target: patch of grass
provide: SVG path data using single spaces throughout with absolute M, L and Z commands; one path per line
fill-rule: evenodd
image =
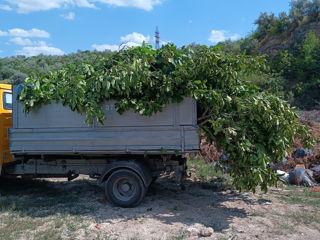
M 20 217 L 19 213 L 15 213 L 13 212 L 9 211 L 5 214 L 1 214 L 0 217 L 2 226 L 3 225 L 0 229 L 0 233 L 1 239 L 5 239 L 8 240 L 13 239 L 17 239 L 27 231 L 32 231 L 44 225 L 45 221 L 42 219 L 35 219 L 27 217 L 28 218 Z
M 291 219 L 296 222 L 300 224 L 305 224 L 316 223 L 320 224 L 320 218 L 318 213 L 317 212 L 311 213 L 307 213 L 303 211 L 303 212 L 288 213 L 283 215 L 283 216 Z
M 173 206 L 171 209 L 171 211 L 180 211 L 183 209 L 181 207 L 177 206 Z
M 58 240 L 62 239 L 59 231 L 55 229 L 52 229 L 48 228 L 50 229 L 40 230 L 42 231 L 37 231 L 34 236 L 33 239 L 38 240 Z
M 238 240 L 239 239 L 237 235 L 233 234 L 231 236 L 225 237 L 220 237 L 216 239 L 218 240 Z
M 265 217 L 266 213 L 258 211 L 256 211 L 252 213 L 252 216 Z
M 55 219 L 54 223 L 54 227 L 57 229 L 61 228 L 64 224 L 64 221 L 62 219 L 58 218 L 56 219 Z
M 300 204 L 306 206 L 310 206 L 316 208 L 320 208 L 319 200 L 320 198 L 320 193 L 318 192 L 311 192 L 309 188 L 305 188 L 301 189 L 301 187 L 291 186 L 287 186 L 286 190 L 288 191 L 281 193 L 279 199 L 284 202 L 288 204 Z
M 139 238 L 137 237 L 131 237 L 130 240 L 139 240 Z
M 72 186 L 68 188 L 57 188 L 58 183 L 50 182 L 39 180 L 13 179 L 1 179 L 0 184 L 0 239 L 18 239 L 22 238 L 27 239 L 61 239 L 64 233 L 69 239 L 74 239 L 76 232 L 80 229 L 87 230 L 86 221 L 89 212 L 91 215 L 95 210 L 91 205 L 81 201 L 83 189 L 83 186 Z M 89 190 L 93 191 L 97 188 L 91 185 Z
M 176 236 L 171 239 L 173 240 L 180 240 L 184 239 L 189 236 L 189 234 L 186 230 L 180 229 L 179 231 L 179 235 Z
M 22 239 L 51 239 L 62 239 L 61 234 L 65 228 L 68 238 L 73 239 L 76 237 L 74 235 L 77 230 L 82 229 L 86 229 L 86 225 L 84 224 L 85 218 L 81 216 L 65 215 L 57 214 L 49 217 L 43 218 L 36 218 L 27 216 L 22 218 L 17 212 L 12 211 L 8 211 L 1 214 L 0 217 L 0 239 L 5 239 L 7 240 L 24 238 Z
M 188 159 L 187 163 L 189 174 L 195 181 L 200 182 L 201 186 L 201 188 L 216 191 L 230 190 L 234 190 L 234 187 L 232 186 L 231 177 L 227 174 L 223 173 L 223 172 L 216 169 L 212 164 L 205 161 L 204 159 L 200 158 L 197 158 L 193 159 Z
M 283 216 L 274 226 L 270 231 L 274 236 L 287 235 L 289 231 L 292 234 L 296 232 L 295 224 L 293 224 L 292 220 L 287 218 L 283 218 Z
M 289 226 L 294 225 L 292 226 L 301 225 L 302 225 L 314 223 L 320 224 L 320 220 L 319 213 L 317 212 L 312 212 L 300 211 L 296 211 L 298 212 L 293 212 L 281 214 L 282 213 L 274 212 L 273 214 L 278 216 L 281 217 L 281 223 L 279 223 L 280 225 L 284 223 L 286 220 L 287 224 L 285 224 L 289 227 L 286 228 L 290 230 L 292 228 Z M 293 223 L 291 225 L 289 223 Z
M 188 159 L 187 164 L 189 170 L 192 169 L 196 170 L 195 171 L 194 173 L 196 178 L 197 177 L 199 178 L 203 181 L 209 180 L 214 177 L 219 177 L 223 176 L 223 173 L 221 171 L 217 171 L 211 164 L 207 162 L 202 158 L 195 158 L 193 159 Z

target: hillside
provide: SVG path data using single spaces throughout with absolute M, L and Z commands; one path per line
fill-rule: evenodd
M 217 46 L 221 51 L 232 52 L 236 54 L 257 55 L 264 55 L 267 60 L 268 69 L 264 71 L 259 75 L 252 76 L 247 80 L 257 85 L 264 90 L 269 91 L 284 98 L 292 104 L 301 109 L 320 109 L 320 0 L 297 0 L 289 2 L 291 7 L 288 13 L 283 12 L 276 16 L 272 13 L 261 13 L 259 17 L 255 22 L 257 27 L 255 31 L 245 38 L 235 42 L 228 41 L 221 43 Z
M 280 50 L 296 50 L 301 42 L 304 40 L 309 32 L 314 32 L 319 39 L 320 37 L 320 21 L 314 21 L 308 22 L 303 24 L 296 27 L 290 31 L 288 31 L 275 35 L 268 35 L 263 39 L 259 41 L 258 50 L 259 54 L 266 54 L 270 57 L 274 57 L 278 54 Z

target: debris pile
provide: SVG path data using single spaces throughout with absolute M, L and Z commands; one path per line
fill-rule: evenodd
M 281 179 L 290 184 L 309 186 L 309 187 L 316 186 L 320 184 L 320 143 L 318 143 L 311 149 L 303 149 L 300 139 L 296 139 L 292 150 L 290 154 L 284 158 L 283 158 L 282 162 L 276 164 L 272 167 L 277 171 L 277 173 L 282 175 Z M 215 164 L 212 165 L 214 166 L 224 159 L 225 154 L 217 149 L 214 142 L 210 143 L 206 141 L 204 134 L 201 137 L 200 149 L 201 151 L 198 157 L 202 157 Z M 320 111 L 310 111 L 310 113 L 308 116 L 308 112 L 303 112 L 300 116 L 300 120 L 303 124 L 308 126 L 312 132 L 312 136 L 316 139 L 320 139 Z
M 311 149 L 306 149 L 302 148 L 301 140 L 297 139 L 296 139 L 293 146 L 292 153 L 284 159 L 283 159 L 282 163 L 278 164 L 277 163 L 277 168 L 286 172 L 288 172 L 293 169 L 300 166 L 304 166 L 305 169 L 310 169 L 319 165 L 320 165 L 320 143 L 315 144 L 315 146 Z M 300 120 L 303 124 L 308 126 L 311 130 L 312 131 L 312 135 L 315 139 L 319 139 L 320 137 L 320 122 L 310 121 L 304 120 Z M 319 110 L 319 114 L 320 116 L 320 112 Z
M 220 160 L 223 153 L 224 152 L 219 151 L 216 146 L 214 142 L 211 143 L 207 141 L 207 140 L 204 134 L 201 135 L 200 148 L 200 154 L 197 156 L 203 158 L 210 162 L 216 162 Z
M 276 164 L 275 168 L 283 171 L 277 171 L 280 173 L 284 173 L 281 178 L 289 184 L 300 185 L 316 188 L 320 185 L 320 143 L 318 143 L 311 149 L 306 149 L 302 148 L 301 140 L 297 139 L 296 138 L 291 154 L 283 159 L 282 163 Z M 310 113 L 306 112 L 302 112 L 300 116 L 300 120 L 303 124 L 308 126 L 312 132 L 312 136 L 316 139 L 320 139 L 320 122 L 315 122 L 320 120 L 320 111 L 310 111 Z

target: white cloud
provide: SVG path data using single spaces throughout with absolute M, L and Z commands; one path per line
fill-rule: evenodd
M 0 9 L 3 10 L 7 11 L 11 11 L 13 9 L 8 5 L 4 5 L 0 4 Z
M 0 36 L 7 36 L 8 34 L 8 33 L 0 30 Z
M 17 9 L 18 13 L 27 13 L 36 11 L 47 10 L 58 8 L 61 8 L 63 3 L 66 1 L 62 0 L 52 0 L 48 1 L 38 0 L 8 0 L 6 1 L 10 3 L 13 5 L 17 6 Z
M 5 0 L 9 3 L 16 7 L 18 13 L 28 13 L 38 11 L 44 11 L 53 9 L 66 8 L 74 6 L 81 7 L 92 8 L 96 8 L 95 3 L 106 4 L 110 6 L 121 7 L 134 7 L 142 9 L 148 11 L 152 10 L 155 5 L 161 4 L 163 0 L 50 0 L 46 1 L 42 0 Z
M 149 11 L 152 10 L 155 5 L 161 4 L 163 0 L 95 0 L 98 2 L 107 4 L 112 6 L 121 7 L 134 7 Z
M 150 40 L 150 36 L 145 36 L 142 34 L 135 32 L 132 33 L 125 36 L 120 37 L 121 42 L 125 44 L 130 47 L 133 46 L 139 46 L 144 42 L 148 42 Z
M 94 44 L 93 43 L 92 47 L 94 50 L 99 51 L 104 51 L 106 50 L 115 51 L 119 50 L 119 46 L 117 45 L 101 44 L 102 45 Z
M 65 19 L 70 20 L 74 20 L 75 18 L 75 13 L 74 12 L 70 12 L 67 14 L 65 14 L 59 15 Z
M 39 41 L 37 46 L 28 46 L 24 47 L 20 50 L 17 50 L 16 53 L 18 55 L 23 55 L 27 57 L 36 56 L 41 54 L 48 55 L 63 55 L 65 54 L 61 49 L 49 46 L 43 41 Z
M 121 44 L 118 45 L 102 44 L 101 45 L 95 44 L 92 45 L 92 48 L 98 51 L 104 51 L 106 50 L 117 51 L 121 48 L 126 47 L 130 47 L 141 46 L 143 42 L 147 42 L 146 43 L 150 40 L 150 36 L 144 36 L 143 34 L 135 32 L 132 33 L 125 36 L 120 37 Z
M 35 28 L 29 29 L 31 30 L 26 30 L 19 28 L 15 28 L 11 29 L 6 32 L 7 31 L 1 31 L 0 29 L 0 36 L 18 37 L 29 38 L 50 38 L 50 34 L 47 32 L 46 31 Z
M 92 8 L 96 8 L 94 4 L 88 2 L 88 0 L 77 0 L 75 1 L 74 1 L 78 7 L 83 7 Z
M 242 37 L 240 35 L 236 33 L 236 34 L 231 35 L 230 38 L 231 41 L 235 41 L 240 39 Z
M 49 38 L 50 36 L 51 35 L 47 32 L 46 31 L 35 28 L 34 28 L 30 30 L 26 30 L 19 28 L 16 28 L 8 30 L 7 35 L 4 36 L 16 37 L 20 37 L 41 38 Z
M 9 40 L 9 41 L 15 44 L 23 46 L 32 45 L 34 44 L 31 40 L 27 38 L 16 37 Z
M 212 30 L 211 32 L 208 40 L 213 43 L 217 43 L 227 41 L 225 40 L 230 40 L 234 41 L 240 39 L 241 36 L 238 34 L 231 34 L 227 31 L 223 30 Z

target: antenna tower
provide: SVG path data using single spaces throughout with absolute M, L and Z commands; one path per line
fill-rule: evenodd
M 155 48 L 158 49 L 160 45 L 160 37 L 158 27 L 156 27 L 155 36 Z

